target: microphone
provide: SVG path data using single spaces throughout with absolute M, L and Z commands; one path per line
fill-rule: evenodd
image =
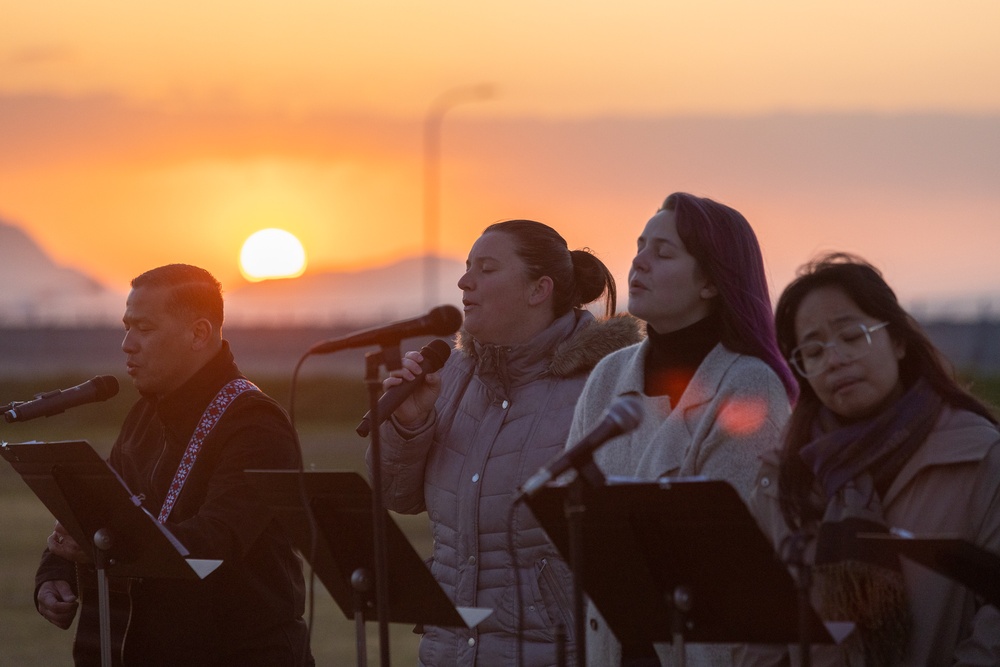
M 443 366 L 452 351 L 448 343 L 439 339 L 435 339 L 419 350 L 424 360 L 420 363 L 423 373 L 417 376 L 411 381 L 406 381 L 390 388 L 382 395 L 378 401 L 374 425 L 378 426 L 388 418 L 425 380 L 426 374 L 435 372 Z M 370 410 L 364 416 L 356 431 L 360 436 L 365 437 L 369 435 L 372 423 Z
M 396 322 L 350 334 L 344 337 L 323 341 L 312 346 L 306 354 L 327 354 L 343 349 L 376 345 L 382 346 L 396 344 L 403 339 L 417 336 L 430 335 L 444 336 L 454 334 L 462 324 L 463 318 L 458 308 L 449 305 L 435 307 L 428 313 L 420 317 Z
M 571 468 L 578 469 L 589 461 L 596 450 L 610 439 L 635 429 L 642 419 L 642 400 L 634 395 L 625 395 L 613 402 L 600 423 L 594 429 L 575 445 L 568 449 L 550 463 L 543 467 L 522 485 L 515 502 L 534 496 L 537 491 L 551 480 L 558 477 Z
M 113 376 L 98 376 L 79 385 L 63 390 L 57 390 L 37 395 L 35 399 L 24 402 L 11 404 L 10 409 L 6 410 L 3 415 L 6 422 L 10 423 L 27 421 L 41 417 L 46 417 L 62 413 L 67 409 L 80 405 L 107 400 L 119 392 L 119 381 Z

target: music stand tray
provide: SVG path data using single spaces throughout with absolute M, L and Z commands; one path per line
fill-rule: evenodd
M 130 492 L 117 472 L 85 441 L 0 443 L 0 455 L 11 464 L 29 487 L 81 547 L 95 546 L 95 537 L 100 531 L 108 575 L 128 577 L 203 578 L 220 565 L 221 561 L 189 558 L 189 552 L 170 531 L 155 519 Z
M 604 486 L 584 488 L 583 551 L 586 555 L 582 577 L 583 588 L 624 647 L 641 647 L 656 642 L 793 644 L 800 640 L 798 587 L 732 486 L 723 481 L 664 478 L 657 482 L 617 481 Z M 564 504 L 568 487 L 549 485 L 526 501 L 563 556 L 569 558 L 568 532 Z M 832 643 L 833 637 L 814 612 L 807 620 L 811 643 Z
M 108 577 L 204 578 L 220 565 L 222 561 L 189 558 L 189 551 L 142 506 L 138 498 L 132 495 L 117 472 L 98 455 L 86 441 L 1 443 L 0 452 L 81 548 L 90 547 L 97 573 L 101 664 L 105 667 L 112 665 Z
M 347 618 L 356 618 L 358 592 L 352 585 L 352 578 L 360 571 L 373 580 L 375 571 L 371 489 L 366 479 L 356 472 L 334 471 L 247 470 L 246 474 L 263 499 L 275 513 L 293 544 L 308 561 L 316 574 Z M 395 522 L 386 516 L 387 539 L 389 622 L 454 627 L 473 627 L 492 612 L 487 609 L 455 607 Z M 376 620 L 377 612 L 374 587 L 368 591 L 362 591 L 364 620 Z M 310 513 L 315 522 L 316 531 L 311 530 Z M 308 513 L 302 504 L 308 498 Z
M 1000 608 L 1000 555 L 987 550 L 961 538 L 947 537 L 918 537 L 903 531 L 894 530 L 891 534 L 863 534 L 858 537 L 884 548 L 889 549 L 964 585 L 996 607 Z

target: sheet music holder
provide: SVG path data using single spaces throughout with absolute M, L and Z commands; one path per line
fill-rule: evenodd
M 891 534 L 861 534 L 858 538 L 867 540 L 908 558 L 966 586 L 989 603 L 1000 608 L 1000 556 L 961 538 L 941 537 L 919 537 L 900 531 L 895 531 Z
M 221 561 L 189 558 L 189 551 L 161 524 L 151 515 L 129 491 L 117 472 L 106 463 L 86 441 L 0 443 L 0 455 L 11 464 L 29 487 L 82 548 L 91 547 L 98 575 L 102 657 L 103 664 L 110 664 L 110 631 L 107 605 L 108 593 L 106 577 L 204 578 L 220 565 Z
M 371 515 L 371 489 L 366 479 L 355 472 L 328 471 L 248 470 L 246 474 L 267 504 L 272 508 L 293 544 L 309 561 L 316 574 L 346 617 L 358 620 L 356 591 L 351 582 L 358 570 L 374 573 L 374 548 Z M 458 627 L 473 627 L 490 614 L 490 610 L 454 606 L 395 522 L 386 516 L 389 598 L 388 622 Z M 377 620 L 375 591 L 363 591 L 363 620 Z M 304 493 L 318 530 L 316 549 L 312 544 L 309 515 L 302 505 Z
M 583 587 L 622 645 L 624 653 L 645 653 L 652 642 L 793 644 L 800 640 L 798 592 L 794 581 L 732 486 L 722 481 L 665 478 L 657 482 L 621 481 L 584 489 L 583 548 L 586 555 L 583 571 Z M 569 558 L 569 540 L 564 505 L 567 487 L 549 485 L 526 502 L 563 556 Z M 810 615 L 805 622 L 811 643 L 832 643 L 834 638 L 816 614 Z

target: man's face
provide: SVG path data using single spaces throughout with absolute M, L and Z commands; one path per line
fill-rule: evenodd
M 138 391 L 144 394 L 162 395 L 177 389 L 197 371 L 202 362 L 198 354 L 194 320 L 191 316 L 172 313 L 167 309 L 170 288 L 145 286 L 132 289 L 128 297 L 123 321 L 126 331 L 121 350 L 126 354 L 127 371 Z

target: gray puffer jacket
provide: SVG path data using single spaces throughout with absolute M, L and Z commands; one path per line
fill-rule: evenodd
M 474 629 L 427 627 L 420 646 L 420 663 L 427 666 L 516 665 L 518 616 L 514 566 L 507 547 L 508 529 L 512 529 L 521 584 L 524 666 L 556 665 L 556 628 L 561 624 L 568 635 L 568 656 L 573 656 L 571 573 L 527 507 L 520 505 L 511 522 L 510 511 L 515 490 L 540 467 L 563 451 L 576 404 L 591 369 L 604 355 L 639 340 L 638 322 L 627 315 L 598 322 L 590 312 L 579 310 L 565 314 L 527 344 L 512 346 L 481 345 L 464 335 L 442 370 L 442 392 L 427 423 L 416 431 L 406 431 L 391 419 L 381 426 L 383 495 L 387 509 L 408 514 L 428 511 L 434 539 L 431 573 L 457 606 L 490 608 L 494 612 Z

